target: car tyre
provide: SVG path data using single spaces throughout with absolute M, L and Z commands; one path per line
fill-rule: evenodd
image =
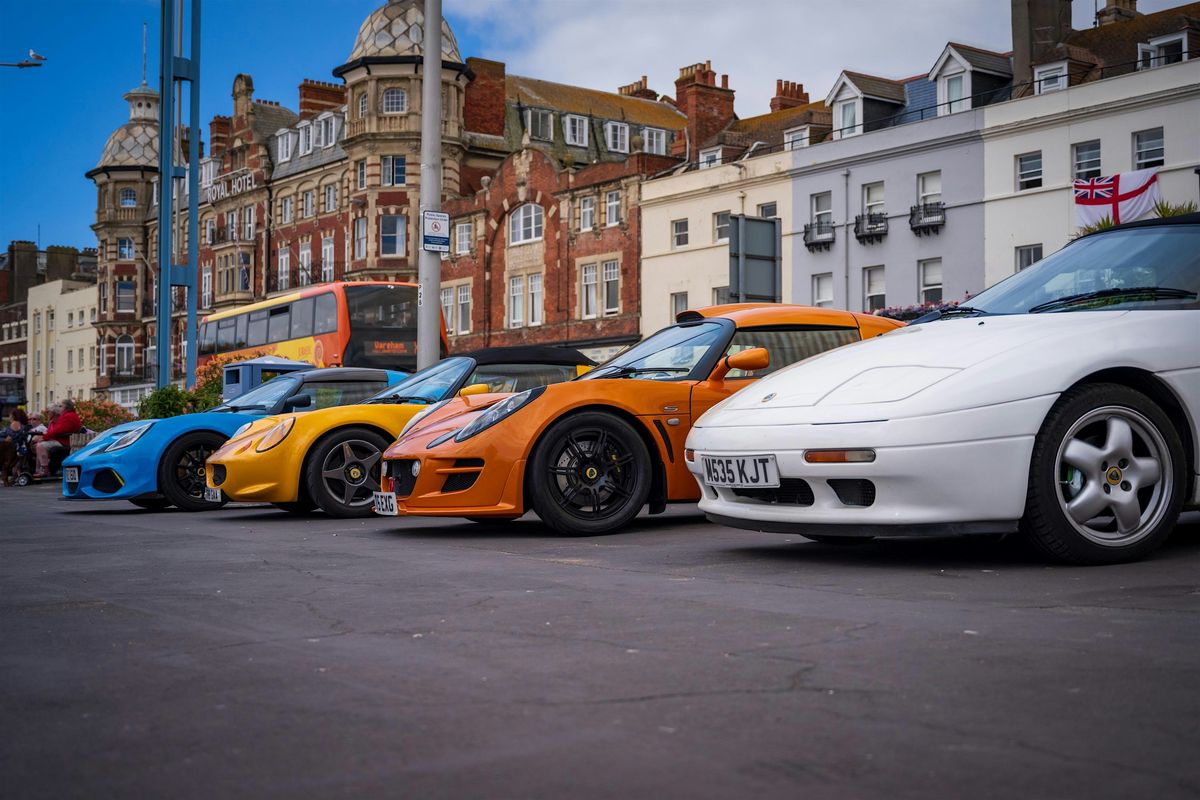
M 1074 388 L 1063 394 L 1046 417 L 1034 443 L 1022 531 L 1042 553 L 1061 563 L 1095 565 L 1128 562 L 1144 558 L 1166 540 L 1178 520 L 1185 494 L 1186 464 L 1182 442 L 1171 420 L 1149 397 L 1131 388 L 1115 384 L 1093 384 Z
M 169 503 L 185 511 L 201 511 L 219 508 L 225 504 L 224 500 L 218 503 L 203 500 L 206 481 L 204 464 L 207 458 L 225 442 L 226 438 L 212 432 L 199 431 L 183 435 L 169 446 L 161 459 L 158 472 L 158 483 L 159 491 Z
M 651 484 L 652 462 L 645 443 L 633 427 L 615 415 L 603 412 L 582 412 L 567 417 L 554 424 L 542 437 L 534 451 L 528 476 L 533 508 L 544 523 L 559 533 L 572 536 L 605 534 L 620 529 L 636 516 L 647 502 Z
M 129 500 L 130 503 L 142 509 L 157 511 L 164 510 L 171 507 L 171 502 L 164 497 L 154 497 L 150 498 L 138 498 Z
M 381 453 L 391 444 L 389 440 L 369 429 L 353 427 L 332 432 L 314 446 L 307 461 L 305 476 L 307 494 L 321 510 L 332 516 L 342 518 L 368 517 L 373 515 L 373 494 L 380 490 Z

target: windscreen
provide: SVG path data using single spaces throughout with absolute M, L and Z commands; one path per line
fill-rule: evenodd
M 694 373 L 716 345 L 723 347 L 729 336 L 729 328 L 714 320 L 673 326 L 660 331 L 618 355 L 604 364 L 579 378 L 581 380 L 622 377 L 657 380 L 699 379 Z
M 268 410 L 274 407 L 279 401 L 288 396 L 299 385 L 299 380 L 291 376 L 281 376 L 272 379 L 224 404 L 213 410 Z
M 475 365 L 474 359 L 463 357 L 451 357 L 416 373 L 376 394 L 365 402 L 403 402 L 407 400 L 433 402 L 440 401 L 459 388 L 461 382 L 466 375 Z
M 1179 225 L 1126 229 L 1083 238 L 967 301 L 970 307 L 986 313 L 1008 314 L 1120 309 L 1158 309 L 1197 308 L 1200 291 L 1200 225 Z
M 416 363 L 417 317 L 416 286 L 363 285 L 345 284 L 344 289 L 350 326 L 349 340 L 344 359 L 345 366 L 361 366 L 385 368 L 413 369 Z

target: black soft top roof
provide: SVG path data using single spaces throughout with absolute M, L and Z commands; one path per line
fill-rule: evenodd
M 471 357 L 482 365 L 521 363 L 578 366 L 595 366 L 594 362 L 575 349 L 561 346 L 535 345 L 514 346 L 487 348 L 468 352 L 451 354 L 451 357 L 458 356 Z
M 384 369 L 354 367 L 331 367 L 327 368 L 319 368 L 291 373 L 300 377 L 306 383 L 337 381 L 356 381 L 389 383 L 393 382 L 393 378 Z

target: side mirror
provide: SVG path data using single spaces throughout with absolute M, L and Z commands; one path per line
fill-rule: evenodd
M 596 367 L 589 365 L 576 365 L 576 377 L 586 374 Z
M 456 395 L 460 397 L 466 397 L 474 395 L 484 394 L 489 392 L 489 386 L 485 383 L 477 383 L 463 387 Z
M 708 379 L 713 383 L 721 383 L 731 370 L 736 369 L 748 372 L 763 369 L 769 366 L 770 361 L 769 352 L 760 346 L 743 350 L 728 356 L 719 361 Z
M 283 412 L 288 413 L 301 409 L 310 408 L 313 404 L 313 396 L 306 394 L 299 394 L 288 398 L 284 401 Z

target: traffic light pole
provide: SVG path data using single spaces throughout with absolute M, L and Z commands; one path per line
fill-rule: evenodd
M 185 379 L 188 386 L 194 386 L 197 351 L 196 319 L 197 311 L 197 274 L 200 129 L 200 38 L 201 0 L 190 0 L 190 45 L 188 58 L 175 55 L 174 41 L 184 20 L 176 18 L 175 0 L 161 0 L 160 55 L 158 258 L 156 351 L 159 389 L 172 382 L 171 342 L 172 336 L 172 288 L 181 286 L 187 289 Z M 186 265 L 176 264 L 173 237 L 174 188 L 177 180 L 187 177 L 188 228 Z M 176 91 L 185 82 L 189 83 L 188 169 L 174 163 L 177 131 L 175 123 Z
M 441 91 L 442 0 L 424 0 L 423 67 L 420 189 L 420 211 L 440 211 L 442 184 L 442 99 Z M 423 219 L 418 222 L 418 268 L 417 367 L 422 368 L 435 364 L 440 359 L 441 319 L 440 288 L 441 259 L 439 253 L 424 250 Z

